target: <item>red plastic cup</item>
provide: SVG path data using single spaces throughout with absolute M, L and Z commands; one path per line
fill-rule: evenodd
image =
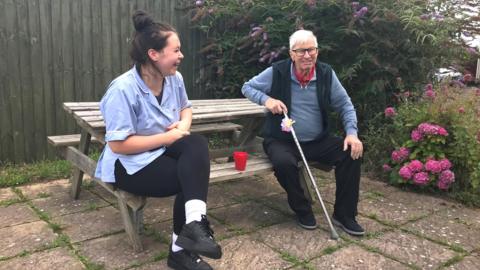
M 233 156 L 235 164 L 235 169 L 240 171 L 244 171 L 245 170 L 248 157 L 248 153 L 246 152 L 235 151 L 233 154 Z

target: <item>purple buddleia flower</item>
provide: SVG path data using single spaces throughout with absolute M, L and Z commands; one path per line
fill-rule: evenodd
M 368 11 L 368 8 L 365 6 L 363 7 L 356 12 L 355 12 L 353 16 L 355 17 L 353 18 L 360 18 L 364 16 Z
M 428 14 L 423 14 L 421 15 L 420 16 L 421 21 L 422 20 L 426 20 L 430 19 L 430 16 L 432 15 Z

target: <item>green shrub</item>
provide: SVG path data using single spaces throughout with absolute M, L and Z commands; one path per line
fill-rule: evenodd
M 200 73 L 200 79 L 209 89 L 213 89 L 216 97 L 241 97 L 240 89 L 243 83 L 275 61 L 288 57 L 288 36 L 299 28 L 311 29 L 319 39 L 319 59 L 332 65 L 340 79 L 352 98 L 357 110 L 359 118 L 360 130 L 364 130 L 367 122 L 391 102 L 392 93 L 397 91 L 397 78 L 402 78 L 402 84 L 409 89 L 415 89 L 415 85 L 419 83 L 425 84 L 428 76 L 435 67 L 451 64 L 454 60 L 474 57 L 467 53 L 460 39 L 460 33 L 465 31 L 472 20 L 450 16 L 459 11 L 458 5 L 452 5 L 443 0 L 436 1 L 418 0 L 368 0 L 357 2 L 342 0 L 307 1 L 303 0 L 280 1 L 276 0 L 218 0 L 214 1 L 187 1 L 198 5 L 192 9 L 191 17 L 198 27 L 206 33 L 207 42 L 200 52 L 205 57 L 205 64 Z

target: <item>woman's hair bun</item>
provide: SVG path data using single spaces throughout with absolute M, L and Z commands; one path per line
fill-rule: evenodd
M 136 10 L 132 17 L 132 18 L 135 30 L 138 32 L 142 32 L 141 31 L 149 26 L 154 24 L 154 22 L 153 18 L 148 15 L 145 11 L 141 10 Z

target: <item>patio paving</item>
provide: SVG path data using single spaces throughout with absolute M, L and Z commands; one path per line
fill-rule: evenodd
M 293 213 L 288 207 L 285 194 L 271 174 L 265 176 L 211 185 L 209 192 L 209 219 L 224 253 L 220 260 L 205 259 L 216 269 L 420 269 L 480 269 L 480 209 L 468 208 L 457 203 L 437 197 L 403 191 L 366 177 L 362 177 L 358 220 L 367 229 L 367 234 L 361 238 L 351 236 L 339 230 L 341 239 L 337 241 L 329 239 L 328 226 L 318 202 L 313 207 L 320 227 L 312 231 L 302 229 L 296 224 Z M 70 200 L 68 179 L 60 179 L 13 188 L 0 189 L 0 270 L 21 269 L 108 269 L 135 270 L 168 269 L 166 262 L 172 225 L 171 221 L 173 198 L 149 199 L 145 211 L 145 234 L 141 237 L 146 250 L 136 254 L 128 243 L 115 199 L 97 185 L 87 184 L 78 200 Z M 332 172 L 315 171 L 327 210 L 331 213 L 333 207 L 335 186 Z

